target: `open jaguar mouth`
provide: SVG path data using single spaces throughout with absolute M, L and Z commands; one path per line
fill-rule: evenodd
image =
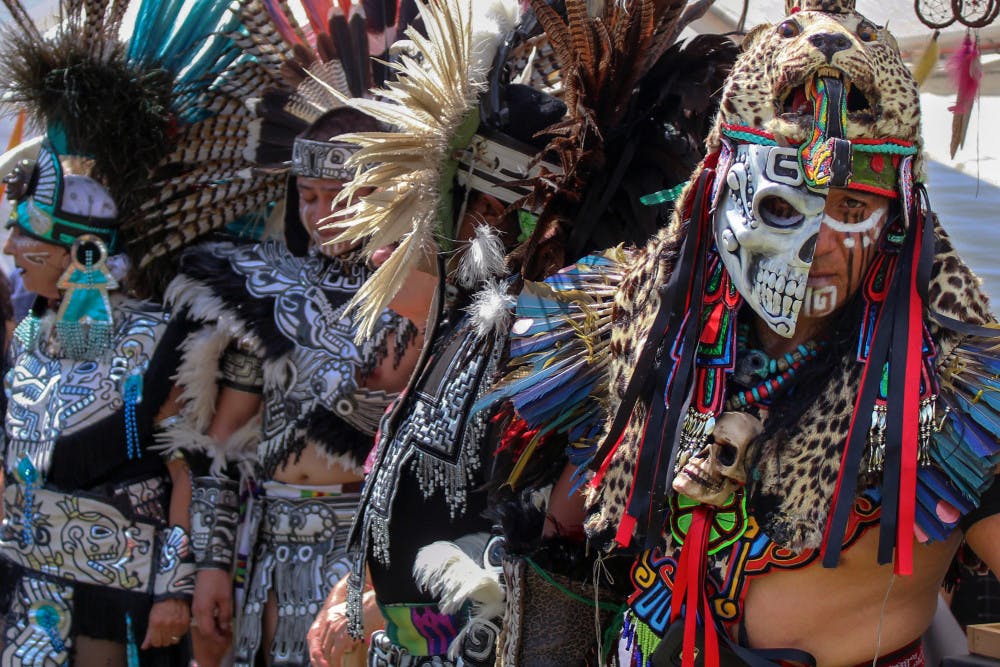
M 779 99 L 778 108 L 783 119 L 788 121 L 811 120 L 815 116 L 814 102 L 808 93 L 808 86 L 817 78 L 827 78 L 841 81 L 845 89 L 847 110 L 848 116 L 874 116 L 876 105 L 869 95 L 856 85 L 839 70 L 833 68 L 825 67 L 819 69 L 800 84 L 786 89 Z

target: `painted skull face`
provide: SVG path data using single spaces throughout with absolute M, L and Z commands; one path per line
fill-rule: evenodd
M 714 217 L 714 231 L 719 253 L 737 289 L 754 311 L 779 335 L 788 338 L 792 337 L 806 292 L 807 280 L 824 214 L 825 197 L 806 188 L 796 149 L 786 147 L 739 144 L 732 150 L 731 164 L 725 174 Z
M 747 477 L 746 458 L 749 445 L 763 429 L 761 422 L 749 414 L 737 412 L 726 412 L 719 416 L 712 433 L 702 449 L 693 453 L 684 461 L 672 484 L 673 490 L 699 502 L 716 506 L 725 504 L 733 492 L 744 485 Z

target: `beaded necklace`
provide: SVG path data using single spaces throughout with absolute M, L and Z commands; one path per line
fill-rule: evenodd
M 729 397 L 726 403 L 726 410 L 738 410 L 755 405 L 765 404 L 785 386 L 805 363 L 817 356 L 825 344 L 811 341 L 798 345 L 795 350 L 773 359 L 760 350 L 749 349 L 748 342 L 750 328 L 748 324 L 740 324 L 737 333 L 738 361 L 733 376 L 735 382 L 748 388 Z

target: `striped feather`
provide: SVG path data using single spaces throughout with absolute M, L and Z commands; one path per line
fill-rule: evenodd
M 351 301 L 348 311 L 357 315 L 359 340 L 369 335 L 380 312 L 394 296 L 413 267 L 438 248 L 436 237 L 452 238 L 454 220 L 439 220 L 440 184 L 453 178 L 450 144 L 463 131 L 471 135 L 468 118 L 482 90 L 486 71 L 499 38 L 516 19 L 516 9 L 506 11 L 509 26 L 492 25 L 492 31 L 482 22 L 490 10 L 463 0 L 436 0 L 419 8 L 426 36 L 412 29 L 406 32 L 413 45 L 413 55 L 404 55 L 390 67 L 397 72 L 396 79 L 378 91 L 379 100 L 351 99 L 349 105 L 398 130 L 394 132 L 356 133 L 338 137 L 361 147 L 348 164 L 357 167 L 369 167 L 349 183 L 340 195 L 340 201 L 356 201 L 349 222 L 342 225 L 342 239 L 361 241 L 368 256 L 387 243 L 397 243 L 397 249 Z M 473 18 L 480 24 L 474 39 Z M 372 187 L 376 193 L 360 196 Z

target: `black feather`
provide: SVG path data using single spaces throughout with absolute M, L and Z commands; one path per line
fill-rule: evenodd
M 95 176 L 105 183 L 121 211 L 126 212 L 135 204 L 134 189 L 147 178 L 153 166 L 169 152 L 172 144 L 169 132 L 173 77 L 165 70 L 141 70 L 126 63 L 120 44 L 115 46 L 113 57 L 95 62 L 85 46 L 69 32 L 58 31 L 54 37 L 39 41 L 16 29 L 6 29 L 0 39 L 0 90 L 9 106 L 28 108 L 38 128 L 60 129 L 65 135 L 66 146 L 55 146 L 66 153 L 90 157 L 95 161 Z
M 345 69 L 348 77 L 351 92 L 354 97 L 363 97 L 372 85 L 371 77 L 369 52 L 365 18 L 361 12 L 357 12 L 351 18 L 349 25 L 351 37 L 349 44 L 353 52 L 350 62 L 345 61 Z M 348 64 L 356 69 L 348 69 Z
M 228 314 L 259 338 L 263 346 L 265 358 L 274 359 L 290 352 L 294 345 L 278 330 L 274 320 L 275 298 L 255 298 L 247 292 L 245 277 L 236 273 L 223 253 L 213 252 L 211 247 L 197 246 L 186 251 L 181 258 L 180 273 L 206 286 L 234 312 Z

